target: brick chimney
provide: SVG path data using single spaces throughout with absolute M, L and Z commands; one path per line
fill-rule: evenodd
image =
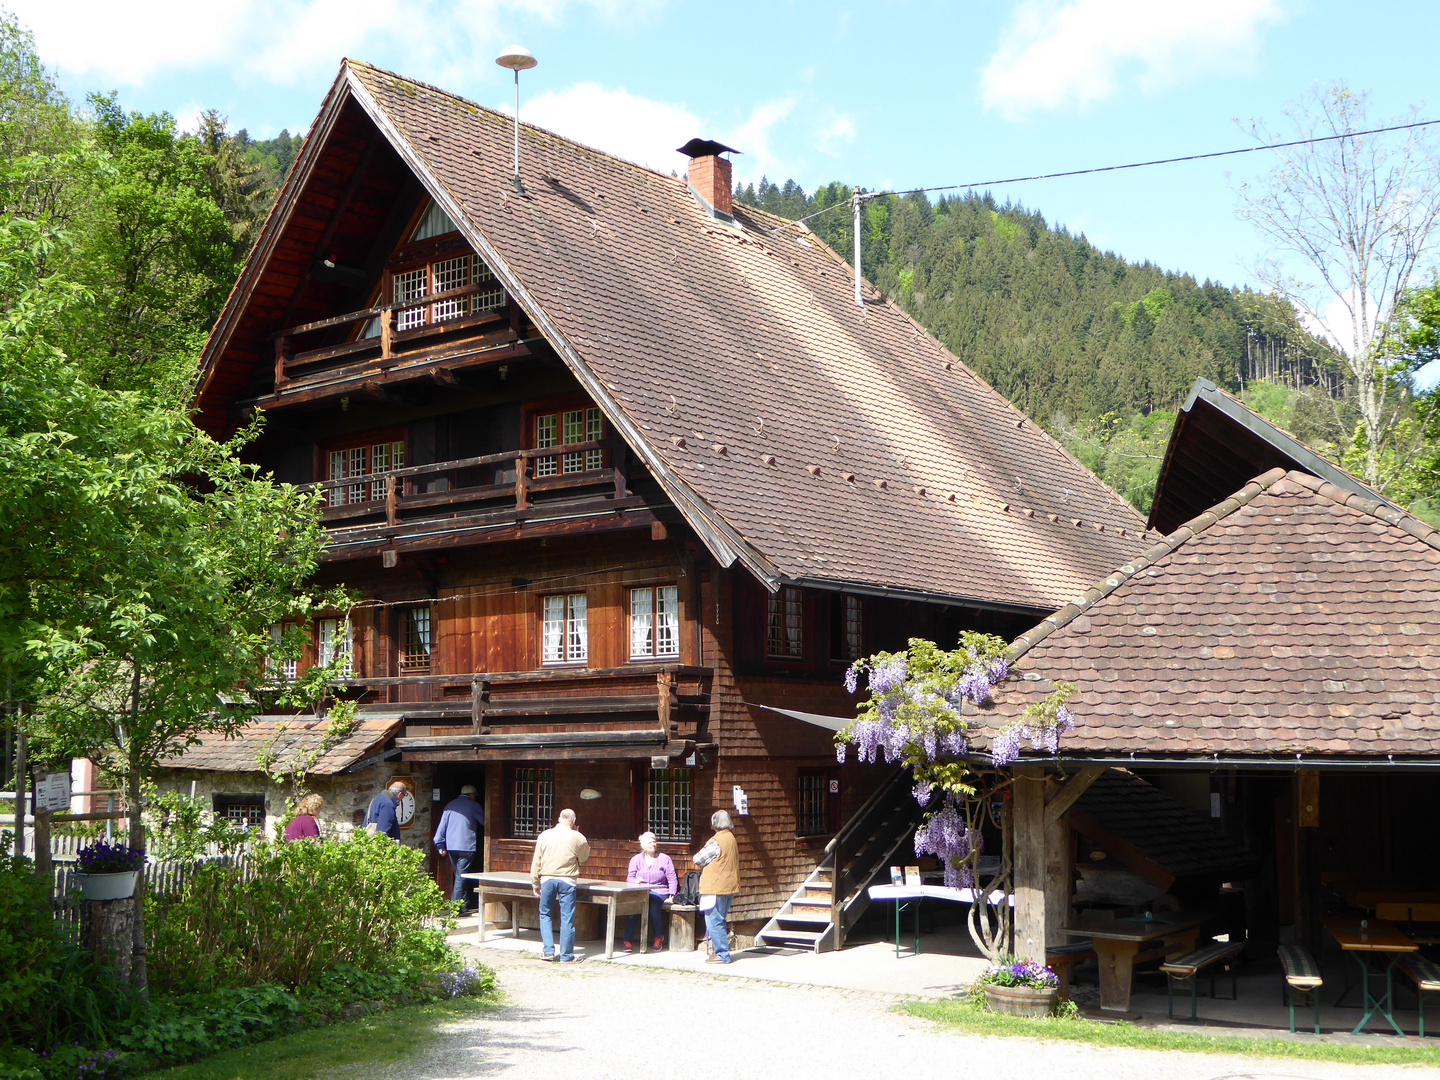
M 733 212 L 733 186 L 731 161 L 720 156 L 724 153 L 739 153 L 732 148 L 711 140 L 693 138 L 678 150 L 690 157 L 688 180 L 691 190 L 710 212 L 729 220 Z

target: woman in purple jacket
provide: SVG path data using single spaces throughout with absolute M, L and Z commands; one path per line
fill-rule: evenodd
M 647 831 L 638 838 L 642 850 L 631 859 L 627 873 L 627 883 L 649 885 L 651 889 L 649 899 L 649 922 L 654 948 L 659 949 L 663 943 L 663 905 L 665 900 L 675 895 L 678 889 L 678 880 L 671 856 L 657 850 L 655 833 Z M 632 943 L 638 932 L 640 919 L 639 914 L 627 916 L 624 928 L 624 944 L 627 949 L 633 949 Z

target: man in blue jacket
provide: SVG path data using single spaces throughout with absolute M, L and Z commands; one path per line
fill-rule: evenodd
M 484 824 L 484 812 L 478 801 L 477 789 L 469 784 L 461 788 L 461 794 L 446 806 L 440 818 L 434 838 L 435 845 L 441 857 L 448 856 L 453 869 L 452 901 L 462 902 L 462 913 L 473 907 L 473 885 L 465 881 L 461 875 L 473 871 Z
M 386 835 L 398 842 L 400 838 L 400 828 L 396 812 L 400 800 L 406 793 L 408 788 L 402 781 L 396 781 L 373 799 L 367 810 L 364 821 L 364 826 L 367 831 Z

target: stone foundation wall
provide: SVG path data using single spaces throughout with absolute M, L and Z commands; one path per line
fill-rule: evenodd
M 401 829 L 401 843 L 424 850 L 432 831 L 431 815 L 434 768 L 427 763 L 394 762 L 371 766 L 351 774 L 331 776 L 312 775 L 306 778 L 305 791 L 317 793 L 326 801 L 318 818 L 323 837 L 345 838 L 362 825 L 368 804 L 397 776 L 409 777 L 414 783 L 416 813 L 409 827 Z M 277 824 L 283 819 L 293 793 L 290 785 L 276 785 L 261 772 L 217 772 L 177 769 L 166 770 L 155 779 L 159 790 L 192 795 L 212 807 L 215 795 L 262 794 L 264 799 L 266 836 L 274 837 Z

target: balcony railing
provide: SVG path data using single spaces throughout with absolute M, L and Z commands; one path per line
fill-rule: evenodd
M 521 515 L 538 503 L 571 499 L 599 498 L 619 500 L 627 497 L 626 446 L 620 439 L 604 439 L 547 448 L 509 451 L 322 481 L 302 486 L 302 490 L 322 490 L 327 497 L 322 519 L 329 525 L 340 528 L 381 524 L 395 526 L 407 520 L 489 510 L 511 510 Z M 586 451 L 599 451 L 610 459 L 605 467 L 564 472 L 564 466 L 573 454 L 584 464 Z
M 516 308 L 508 304 L 497 308 L 436 319 L 431 312 L 423 325 L 404 330 L 396 330 L 396 313 L 433 305 L 442 306 L 483 294 L 493 294 L 494 285 L 471 285 L 397 302 L 373 307 L 283 329 L 273 334 L 275 387 L 278 392 L 294 379 L 321 373 L 328 375 L 354 373 L 375 367 L 381 371 L 407 361 L 422 358 L 458 338 L 487 337 L 514 340 Z M 378 320 L 378 335 L 315 348 L 296 350 L 298 339 L 358 323 L 367 323 L 372 319 Z
M 573 715 L 597 716 L 639 712 L 654 713 L 667 731 L 681 721 L 681 712 L 708 706 L 714 669 L 653 660 L 612 668 L 559 667 L 528 671 L 343 679 L 344 686 L 362 691 L 361 711 L 401 703 L 418 717 L 432 716 L 443 724 L 465 724 L 475 734 L 488 733 L 489 724 L 522 721 L 556 722 Z M 401 701 L 418 696 L 421 701 Z

